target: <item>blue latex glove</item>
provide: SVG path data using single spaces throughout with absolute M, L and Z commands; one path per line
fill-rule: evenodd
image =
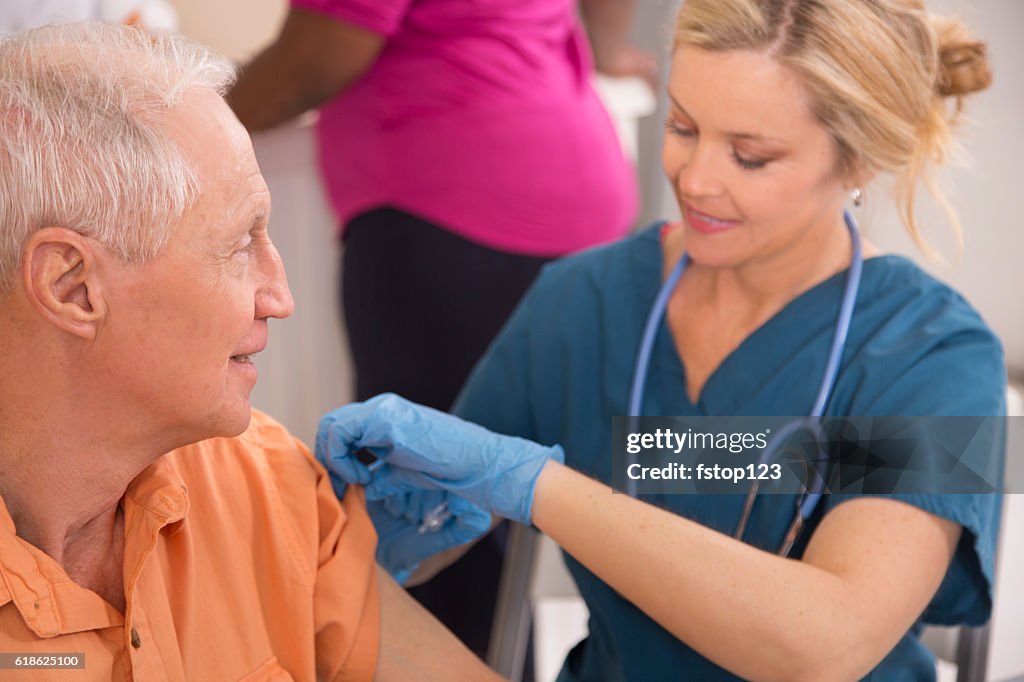
M 377 560 L 400 584 L 404 584 L 416 569 L 421 561 L 442 551 L 470 542 L 485 533 L 491 526 L 490 514 L 462 498 L 445 492 L 417 490 L 398 494 L 379 500 L 368 500 L 367 508 L 378 535 Z M 438 531 L 420 532 L 426 515 L 444 505 L 451 516 Z
M 382 394 L 362 403 L 353 403 L 329 413 L 320 421 L 316 444 L 317 458 L 335 475 L 348 482 L 366 485 L 368 499 L 379 499 L 419 489 L 448 491 L 498 515 L 530 525 L 535 486 L 541 471 L 548 460 L 564 462 L 564 454 L 559 446 L 548 447 L 523 439 L 497 434 L 448 414 L 413 403 L 393 394 Z M 355 457 L 354 452 L 365 447 L 384 464 L 373 471 Z

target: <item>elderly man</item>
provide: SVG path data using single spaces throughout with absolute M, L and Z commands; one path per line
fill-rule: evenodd
M 15 35 L 0 45 L 0 435 L 0 653 L 84 654 L 85 671 L 25 671 L 34 679 L 245 680 L 490 679 L 491 673 L 373 564 L 375 538 L 359 488 L 352 488 L 339 505 L 324 471 L 281 426 L 250 409 L 249 395 L 257 376 L 251 358 L 267 344 L 268 318 L 286 318 L 294 307 L 280 260 L 268 235 L 269 195 L 247 135 L 220 96 L 232 80 L 232 68 L 200 47 L 175 38 L 114 26 L 78 24 Z

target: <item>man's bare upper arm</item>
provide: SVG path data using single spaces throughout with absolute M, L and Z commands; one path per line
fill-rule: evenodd
M 471 652 L 449 631 L 395 582 L 386 571 L 378 567 L 381 602 L 381 636 L 380 651 L 375 679 L 381 682 L 405 682 L 409 680 L 440 681 L 458 680 L 492 682 L 503 679 L 491 670 Z

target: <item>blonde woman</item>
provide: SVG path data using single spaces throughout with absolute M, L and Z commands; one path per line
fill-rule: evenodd
M 550 265 L 474 372 L 457 403 L 455 413 L 510 438 L 388 396 L 338 410 L 323 421 L 319 455 L 340 478 L 367 484 L 370 497 L 393 499 L 396 512 L 418 487 L 456 494 L 499 515 L 534 524 L 560 544 L 590 612 L 590 635 L 571 652 L 559 680 L 934 680 L 934 662 L 915 636 L 919 622 L 980 624 L 989 617 L 998 495 L 824 496 L 790 548 L 784 546 L 794 518 L 794 496 L 760 495 L 741 534 L 744 495 L 611 495 L 611 417 L 625 414 L 644 324 L 664 278 L 686 253 L 688 264 L 668 291 L 666 312 L 654 338 L 643 402 L 644 415 L 801 415 L 811 413 L 853 264 L 862 269 L 846 341 L 823 415 L 1001 415 L 1006 374 L 999 342 L 963 298 L 904 258 L 883 254 L 865 241 L 860 258 L 843 213 L 880 173 L 893 174 L 905 226 L 917 237 L 914 193 L 932 163 L 946 158 L 962 96 L 989 85 L 983 45 L 970 40 L 962 24 L 931 17 L 917 0 L 688 0 L 679 14 L 668 92 L 671 104 L 662 160 L 683 214 L 682 225 L 650 229 L 622 242 Z M 377 517 L 383 552 L 413 551 L 415 540 Z M 348 454 L 367 446 L 387 464 L 371 473 Z

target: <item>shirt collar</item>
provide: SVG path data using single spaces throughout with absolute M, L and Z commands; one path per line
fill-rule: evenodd
M 74 583 L 54 560 L 39 549 L 17 536 L 14 521 L 0 496 L 0 609 L 13 602 L 28 627 L 41 637 L 53 637 L 58 635 L 122 625 L 125 617 L 94 593 Z M 136 576 L 155 545 L 155 538 L 158 533 L 173 534 L 178 532 L 189 508 L 188 492 L 183 480 L 165 455 L 149 466 L 131 482 L 122 501 L 125 515 L 125 573 Z
M 153 516 L 155 520 L 162 520 L 159 525 L 179 524 L 185 517 L 189 508 L 188 490 L 182 477 L 166 454 L 155 461 L 141 473 L 129 484 L 125 497 L 126 520 L 129 509 L 136 505 Z

